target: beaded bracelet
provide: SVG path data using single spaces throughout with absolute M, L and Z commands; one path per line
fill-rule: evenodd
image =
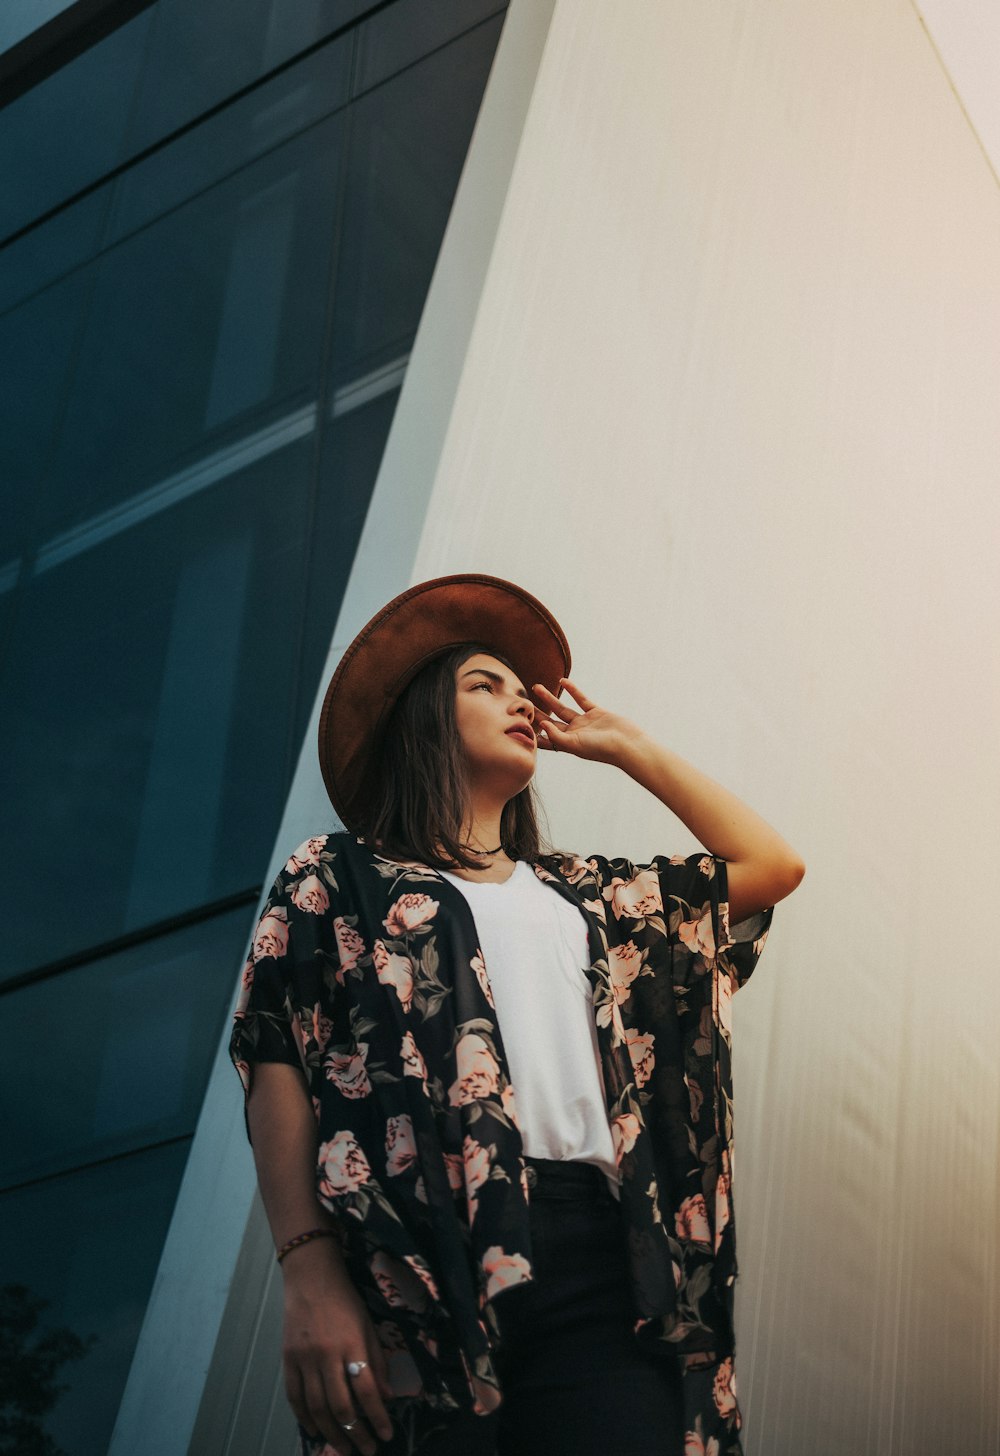
M 306 1231 L 288 1240 L 276 1253 L 276 1261 L 280 1264 L 289 1253 L 296 1248 L 318 1238 L 335 1237 L 335 1229 L 323 1227 Z

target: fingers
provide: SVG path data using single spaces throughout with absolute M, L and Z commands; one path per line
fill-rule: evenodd
M 369 1366 L 352 1380 L 342 1368 L 340 1374 L 329 1372 L 326 1381 L 317 1369 L 286 1379 L 286 1390 L 296 1418 L 311 1438 L 321 1435 L 339 1456 L 353 1456 L 354 1452 L 366 1456 L 374 1456 L 378 1449 L 373 1431 L 384 1441 L 391 1440 L 393 1429 Z M 297 1385 L 293 1400 L 293 1379 Z
M 544 706 L 548 713 L 572 714 L 573 710 L 563 702 L 541 683 L 537 683 L 532 686 L 532 693 L 542 701 Z M 536 722 L 539 715 L 536 713 Z
M 541 683 L 532 684 L 532 691 L 536 697 L 542 698 L 549 712 L 557 712 L 569 721 L 578 715 L 569 705 L 553 694 Z M 597 705 L 585 695 L 577 685 L 567 678 L 559 678 L 559 691 L 568 690 L 579 706 L 585 712 L 593 710 Z
M 319 1432 L 308 1409 L 301 1376 L 297 1367 L 286 1361 L 285 1366 L 285 1378 L 286 1396 L 296 1419 L 310 1437 L 315 1437 Z
M 392 1422 L 386 1410 L 371 1360 L 371 1352 L 367 1352 L 369 1356 L 369 1362 L 359 1375 L 349 1378 L 351 1390 L 355 1403 L 371 1427 L 381 1439 L 387 1441 L 391 1439 L 393 1433 Z M 359 1433 L 351 1431 L 352 1438 Z
M 558 733 L 564 731 L 562 725 L 558 725 L 545 715 L 540 714 L 535 718 L 536 740 L 538 748 L 542 750 L 553 751 L 557 747 L 551 730 L 555 729 Z
M 339 1456 L 346 1456 L 351 1450 L 350 1433 L 342 1432 L 340 1420 L 330 1399 L 319 1371 L 314 1369 L 303 1373 L 302 1384 L 305 1410 L 303 1415 L 296 1408 L 296 1414 L 307 1433 L 314 1438 L 320 1436 L 330 1443 Z M 349 1421 L 354 1418 L 349 1413 L 345 1418 Z
M 581 708 L 586 712 L 594 709 L 597 705 L 585 695 L 575 683 L 566 678 L 560 678 L 561 685 L 570 692 L 572 696 Z

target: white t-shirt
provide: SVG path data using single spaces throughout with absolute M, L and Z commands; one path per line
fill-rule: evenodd
M 519 860 L 506 883 L 473 883 L 448 872 L 440 872 L 463 893 L 470 905 L 477 928 L 511 1076 L 525 1156 L 595 1163 L 604 1171 L 616 1196 L 618 1183 L 614 1149 L 603 1090 L 591 988 L 585 972 L 589 959 L 586 921 L 577 908 L 539 880 L 527 862 Z

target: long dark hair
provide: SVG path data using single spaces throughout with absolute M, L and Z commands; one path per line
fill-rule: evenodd
M 471 642 L 455 647 L 423 668 L 400 695 L 374 753 L 370 781 L 372 788 L 360 833 L 370 846 L 391 857 L 415 860 L 440 869 L 483 868 L 483 861 L 463 848 L 470 794 L 466 764 L 459 740 L 455 710 L 455 676 L 459 667 L 475 653 L 488 653 L 514 671 L 510 662 L 489 645 Z M 501 848 L 513 859 L 534 860 L 544 849 L 538 821 L 538 805 L 531 782 L 503 807 L 500 829 Z

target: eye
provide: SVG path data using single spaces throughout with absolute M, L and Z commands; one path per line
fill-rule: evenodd
M 484 687 L 488 690 L 492 692 L 493 686 L 489 680 L 484 680 L 473 685 L 473 690 Z

